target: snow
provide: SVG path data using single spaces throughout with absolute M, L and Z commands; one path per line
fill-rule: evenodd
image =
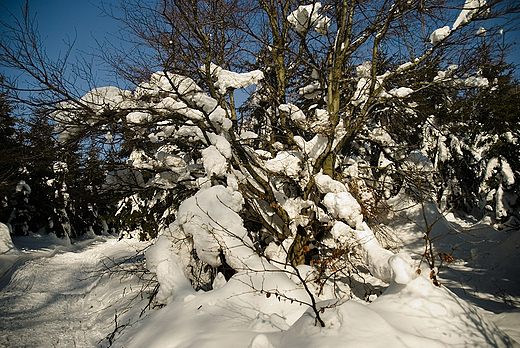
M 302 159 L 300 153 L 293 151 L 281 151 L 277 153 L 275 158 L 267 160 L 265 163 L 265 168 L 269 171 L 273 173 L 283 173 L 288 176 L 294 178 L 298 177 L 301 169 L 301 163 Z
M 424 277 L 420 276 L 406 285 L 392 283 L 385 293 L 369 305 L 363 305 L 352 300 L 331 309 L 326 309 L 323 315 L 326 327 L 320 328 L 314 326 L 313 314 L 309 311 L 283 335 L 281 347 L 409 347 L 444 347 L 448 346 L 495 347 L 505 347 L 512 346 L 513 342 L 498 329 L 494 323 L 473 307 L 446 289 L 436 287 Z
M 139 124 L 152 121 L 152 117 L 149 113 L 143 112 L 132 112 L 128 114 L 127 114 L 126 118 L 127 122 L 132 123 Z
M 134 98 L 139 99 L 145 96 L 156 96 L 162 94 L 168 93 L 181 95 L 185 97 L 192 97 L 195 95 L 203 93 L 201 88 L 191 79 L 187 77 L 170 73 L 167 74 L 162 71 L 153 72 L 149 82 L 144 82 L 140 84 L 137 87 L 134 92 Z
M 228 168 L 228 163 L 226 159 L 217 148 L 216 146 L 212 145 L 202 151 L 202 155 L 204 167 L 207 175 L 210 177 L 214 175 L 217 176 L 225 176 Z
M 136 250 L 145 247 L 146 243 L 130 240 L 117 241 L 115 237 L 102 237 L 81 241 L 71 245 L 55 237 L 33 234 L 32 236 L 15 238 L 14 242 L 20 251 L 19 258 L 10 273 L 2 279 L 0 290 L 0 347 L 106 347 L 109 343 L 103 339 L 114 330 L 114 315 L 118 314 L 118 324 L 123 325 L 131 324 L 129 315 L 137 317 L 147 301 L 138 297 L 142 287 L 136 274 L 124 273 L 101 276 L 108 265 L 130 259 L 136 254 Z M 127 264 L 137 264 L 139 260 L 135 259 Z
M 201 129 L 200 128 L 196 126 L 192 126 L 184 125 L 179 128 L 174 134 L 176 138 L 180 138 L 184 137 L 189 139 L 188 140 L 193 142 L 199 140 L 205 143 L 205 139 Z
M 388 258 L 388 263 L 393 272 L 393 280 L 398 284 L 408 284 L 417 276 L 414 274 L 416 271 L 413 266 L 413 261 L 410 256 L 411 255 L 401 253 L 393 255 Z
M 407 97 L 414 92 L 414 90 L 410 88 L 406 87 L 400 87 L 390 90 L 388 93 L 393 96 L 396 97 L 401 98 L 405 98 Z
M 0 223 L 0 255 L 5 256 L 7 255 L 18 254 L 18 250 L 13 243 L 10 235 L 10 231 L 7 225 Z M 4 273 L 9 267 L 9 260 L 3 261 L 5 260 L 0 259 L 0 274 L 4 275 Z
M 314 178 L 316 186 L 320 192 L 325 194 L 329 193 L 333 193 L 348 192 L 344 184 L 335 180 L 333 180 L 330 176 L 319 173 Z
M 515 310 L 505 311 L 499 314 L 491 315 L 491 313 L 487 314 L 501 330 L 507 334 L 513 339 L 517 342 L 520 342 L 520 333 L 518 330 L 518 323 L 520 323 L 520 309 L 513 309 Z
M 286 112 L 292 120 L 298 123 L 305 122 L 306 118 L 305 114 L 295 105 L 291 104 L 282 104 L 278 107 L 281 112 Z
M 368 305 L 352 300 L 337 304 L 322 301 L 318 306 L 331 306 L 324 309 L 322 316 L 326 326 L 322 328 L 315 326 L 314 313 L 288 301 L 278 301 L 273 294 L 269 297 L 248 291 L 247 284 L 232 279 L 222 287 L 210 292 L 200 292 L 171 303 L 165 308 L 150 315 L 141 322 L 134 335 L 125 335 L 118 342 L 119 346 L 132 347 L 211 347 L 246 346 L 259 348 L 268 347 L 400 347 L 404 346 L 425 347 L 465 346 L 480 347 L 494 346 L 499 347 L 512 346 L 513 342 L 479 311 L 444 288 L 438 288 L 421 275 L 406 284 L 392 283 L 388 290 L 372 303 Z M 228 296 L 232 292 L 239 295 Z M 280 314 L 272 313 L 276 309 Z
M 55 128 L 58 134 L 58 138 L 59 142 L 65 142 L 83 128 L 77 124 L 87 124 L 92 127 L 101 119 L 100 116 L 107 111 L 116 110 L 126 108 L 130 109 L 135 106 L 131 92 L 110 86 L 93 89 L 87 93 L 75 103 L 69 102 L 62 102 L 57 104 L 51 116 L 56 123 Z
M 68 168 L 67 163 L 59 161 L 58 161 L 53 164 L 53 172 L 56 173 L 66 173 L 68 172 Z
M 476 76 L 478 77 L 470 76 L 464 80 L 464 83 L 465 87 L 472 88 L 481 88 L 488 87 L 489 85 L 489 81 L 484 77 Z
M 379 347 L 442 347 L 442 345 L 417 335 L 400 332 L 369 306 L 365 306 L 357 302 L 349 301 L 342 305 L 326 311 L 323 316 L 327 327 L 322 329 L 314 327 L 312 314 L 308 312 L 283 336 L 282 347 Z
M 451 31 L 448 25 L 443 27 L 435 30 L 430 36 L 430 42 L 434 45 L 435 45 L 441 42 L 447 37 L 450 35 Z
M 111 143 L 114 139 L 113 135 L 109 132 L 107 132 L 104 136 L 107 142 L 107 143 Z
M 115 110 L 122 107 L 126 106 L 127 102 L 131 97 L 131 91 L 122 90 L 116 87 L 110 86 L 93 89 L 84 95 L 79 101 L 85 103 L 94 110 L 98 115 L 107 110 Z
M 320 133 L 325 132 L 328 130 L 330 130 L 330 126 L 329 113 L 327 110 L 316 108 L 315 111 L 315 120 L 312 121 L 311 127 L 316 133 Z
M 258 134 L 255 133 L 251 131 L 245 131 L 240 134 L 240 138 L 243 140 L 254 139 L 258 138 Z
M 171 106 L 171 109 L 180 114 L 185 116 L 190 119 L 195 120 L 203 120 L 204 116 L 202 112 L 188 107 L 183 103 L 182 102 L 178 102 Z
M 160 303 L 168 303 L 174 296 L 188 296 L 194 292 L 190 282 L 184 275 L 182 271 L 183 267 L 182 260 L 178 260 L 171 255 L 171 241 L 163 233 L 157 240 L 146 252 L 146 262 L 147 268 L 155 274 L 160 285 L 159 291 L 157 295 L 157 301 Z
M 401 282 L 410 277 L 408 262 L 406 257 L 399 255 L 395 255 L 390 251 L 382 248 L 369 227 L 363 220 L 363 216 L 361 212 L 361 207 L 357 201 L 349 191 L 342 191 L 334 193 L 332 192 L 327 193 L 323 200 L 323 204 L 331 215 L 348 223 L 352 229 L 350 231 L 354 238 L 357 246 L 361 249 L 361 253 L 365 262 L 374 276 L 388 283 L 392 278 L 392 273 Z M 330 180 L 325 187 L 333 188 L 337 190 L 342 188 L 337 185 L 332 186 Z M 342 225 L 338 230 L 345 231 L 345 229 Z M 343 224 L 340 220 L 334 224 Z M 321 182 L 328 182 L 321 178 Z M 335 239 L 341 239 L 337 235 Z
M 138 149 L 134 149 L 130 155 L 128 161 L 131 166 L 135 168 L 142 169 L 153 169 L 159 165 L 159 163 L 153 159 L 144 152 L 144 150 Z
M 263 334 L 259 334 L 254 337 L 254 338 L 248 348 L 276 348 L 276 347 L 272 345 L 268 338 Z
M 484 176 L 484 180 L 482 182 L 480 190 L 483 191 L 487 189 L 488 188 L 487 183 L 489 180 L 494 174 L 496 169 L 500 167 L 500 163 L 498 158 L 497 157 L 493 157 L 487 162 L 486 169 Z
M 139 330 L 135 335 L 127 335 L 118 341 L 118 346 L 131 347 L 196 347 L 201 348 L 239 346 L 246 347 L 255 339 L 258 345 L 263 340 L 256 338 L 260 332 L 267 337 L 269 333 L 281 331 L 288 328 L 289 324 L 297 320 L 305 308 L 286 301 L 279 301 L 275 295 L 269 296 L 252 291 L 252 283 L 262 286 L 267 291 L 284 290 L 288 293 L 301 294 L 301 290 L 294 289 L 294 284 L 281 273 L 273 273 L 273 277 L 258 278 L 253 274 L 233 277 L 223 286 L 210 292 L 201 292 L 184 298 L 180 298 L 167 306 L 163 310 L 152 313 L 140 323 Z M 274 277 L 278 282 L 272 282 Z
M 382 248 L 372 232 L 364 222 L 360 227 L 353 230 L 359 247 L 362 251 L 361 253 L 365 262 L 368 266 L 372 274 L 377 278 L 385 282 L 389 282 L 392 278 L 392 274 L 397 274 L 397 279 L 404 279 L 408 277 L 405 273 L 406 265 L 399 261 L 405 260 L 405 258 L 395 259 L 391 264 L 390 260 L 395 256 L 391 251 Z M 395 273 L 391 273 L 393 269 Z
M 147 261 L 157 275 L 159 282 L 163 288 L 160 298 L 169 301 L 185 299 L 193 290 L 187 279 L 178 265 L 187 265 L 190 251 L 185 248 L 185 244 L 181 241 L 190 238 L 199 258 L 210 265 L 217 267 L 221 265 L 224 257 L 226 262 L 239 272 L 234 281 L 247 287 L 269 290 L 266 286 L 272 281 L 263 277 L 261 273 L 267 271 L 277 271 L 275 267 L 269 264 L 255 253 L 241 219 L 237 212 L 241 209 L 243 202 L 242 194 L 222 186 L 214 186 L 207 189 L 199 191 L 196 195 L 183 202 L 179 208 L 176 222 L 169 226 L 167 230 L 163 231 L 156 244 L 147 251 Z M 278 278 L 278 285 L 291 284 L 285 275 L 281 274 L 273 278 Z M 293 282 L 290 288 L 276 288 L 288 295 L 296 288 Z M 220 285 L 219 291 L 229 291 L 229 287 Z
M 228 89 L 236 89 L 249 87 L 249 86 L 258 84 L 264 77 L 263 72 L 259 70 L 255 70 L 250 72 L 244 73 L 238 73 L 222 69 L 218 73 L 218 81 L 216 82 L 216 86 L 221 94 L 225 94 Z
M 371 75 L 372 63 L 368 61 L 356 66 L 356 76 L 359 78 L 357 84 L 356 90 L 352 99 L 351 102 L 354 106 L 358 106 L 363 107 L 369 97 L 371 82 Z M 387 72 L 383 74 L 376 76 L 376 82 L 374 88 L 376 89 L 380 88 L 383 83 L 390 73 Z M 388 93 L 386 93 L 383 88 L 378 96 L 379 97 L 388 97 Z
M 330 192 L 326 194 L 323 200 L 323 203 L 329 212 L 334 216 L 345 221 L 353 228 L 362 229 L 363 220 L 363 216 L 361 212 L 361 207 L 357 201 L 350 192 L 345 191 L 334 193 Z
M 162 147 L 157 150 L 156 156 L 155 154 L 156 159 L 171 169 L 174 170 L 178 168 L 183 168 L 187 166 L 186 162 L 180 157 L 173 154 L 173 153 L 177 153 L 172 149 L 168 149 L 167 147 Z
M 231 159 L 232 155 L 232 151 L 230 143 L 222 136 L 211 133 L 208 134 L 211 144 L 213 144 L 222 155 L 227 159 Z
M 480 12 L 482 8 L 486 6 L 486 0 L 466 0 L 464 6 L 456 20 L 453 25 L 452 30 L 455 30 L 461 26 L 466 24 L 470 22 L 476 14 Z
M 298 136 L 294 137 L 295 142 L 302 151 L 302 152 L 307 154 L 313 163 L 314 163 L 319 156 L 325 149 L 329 140 L 326 136 L 319 134 L 315 135 L 309 142 L 305 141 L 302 137 Z
M 298 9 L 289 14 L 287 19 L 295 28 L 296 32 L 302 34 L 306 32 L 312 25 L 318 23 L 319 33 L 321 33 L 327 28 L 328 30 L 327 24 L 328 24 L 327 20 L 322 17 L 318 12 L 322 6 L 320 2 L 315 2 L 312 4 L 299 6 Z M 325 21 L 324 23 L 321 21 Z
M 429 345 L 445 346 L 447 344 L 451 346 L 491 347 L 505 347 L 512 346 L 513 341 L 496 327 L 494 323 L 483 315 L 479 310 L 464 301 L 444 287 L 438 288 L 423 276 L 420 276 L 407 285 L 392 283 L 385 293 L 368 306 L 376 312 L 396 329 L 407 334 L 415 335 L 419 332 L 423 339 L 430 340 Z
M 416 150 L 417 151 L 413 151 L 409 154 L 407 159 L 408 165 L 411 168 L 422 171 L 433 171 L 434 167 L 432 163 L 427 156 L 420 151 Z
M 174 90 L 172 85 L 169 80 L 169 77 L 172 81 L 172 82 L 176 80 L 176 76 L 170 73 L 168 77 L 163 71 L 159 71 L 152 74 L 149 82 L 143 82 L 138 85 L 134 92 L 134 96 L 138 99 L 140 99 L 145 96 L 153 96 L 157 95 L 162 92 L 170 92 Z
M 317 81 L 313 81 L 313 82 L 303 87 L 298 90 L 299 95 L 303 96 L 307 99 L 313 99 L 320 95 L 321 84 Z
M 340 221 L 336 221 L 338 222 L 335 222 L 331 230 L 331 234 L 333 238 L 335 243 L 339 243 L 339 245 L 350 245 L 353 233 L 353 229 L 348 225 Z M 335 246 L 333 244 L 329 244 L 330 248 Z
M 404 71 L 412 67 L 413 65 L 413 63 L 411 62 L 407 62 L 402 64 L 397 68 L 397 70 L 395 71 L 400 72 Z
M 338 158 L 346 167 L 340 182 L 322 173 L 314 174 L 310 165 L 323 153 L 334 133 L 333 148 L 346 130 L 341 126 L 331 130 L 328 109 L 319 101 L 303 111 L 294 104 L 281 104 L 278 110 L 270 110 L 272 116 L 288 116 L 292 125 L 307 131 L 293 137 L 295 144 L 272 143 L 273 153 L 251 147 L 259 135 L 244 127 L 240 137 L 259 165 L 253 169 L 272 187 L 276 202 L 269 202 L 242 190 L 246 181 L 264 191 L 239 164 L 235 165 L 228 131 L 232 126 L 229 113 L 191 79 L 158 71 L 131 95 L 113 88 L 88 92 L 83 101 L 94 105 L 96 117 L 109 108 L 136 103 L 123 118 L 139 134 L 153 143 L 172 137 L 180 142 L 192 141 L 202 156 L 186 154 L 173 145 L 155 146 L 153 151 L 133 148 L 125 169 L 107 173 L 106 186 L 124 186 L 173 188 L 175 183 L 185 180 L 198 191 L 167 212 L 176 221 L 159 227 L 157 240 L 143 255 L 123 262 L 148 280 L 144 293 L 138 293 L 143 285 L 135 274 L 122 278 L 101 277 L 98 270 L 106 268 L 108 260 L 124 260 L 142 243 L 105 237 L 87 241 L 59 240 L 51 235 L 40 238 L 53 247 L 37 252 L 21 248 L 21 240 L 11 240 L 8 227 L 0 224 L 1 306 L 0 345 L 21 346 L 107 346 L 111 332 L 116 340 L 113 347 L 250 347 L 254 348 L 311 347 L 488 347 L 513 347 L 520 334 L 516 309 L 520 305 L 519 254 L 520 232 L 496 231 L 483 222 L 467 226 L 453 214 L 444 216 L 428 199 L 419 204 L 402 192 L 389 201 L 384 223 L 376 226 L 364 203 L 375 196 L 357 179 L 366 173 L 362 157 Z M 481 195 L 497 218 L 506 217 L 511 203 L 508 194 L 516 175 L 503 157 L 496 157 L 487 164 Z M 440 162 L 467 150 L 456 136 L 442 138 L 432 127 L 431 132 L 439 142 L 397 157 L 403 169 L 430 176 Z M 321 35 L 329 29 L 330 19 L 319 14 L 320 2 L 300 7 L 288 17 L 298 33 L 305 34 L 313 24 Z M 219 93 L 260 83 L 264 75 L 259 71 L 237 73 L 211 66 Z M 319 259 L 296 267 L 288 257 L 300 230 L 304 227 L 307 252 L 323 251 L 345 255 L 335 259 Z M 478 74 L 461 79 L 454 75 L 458 66 L 450 66 L 433 80 L 461 88 L 487 88 L 489 81 Z M 441 256 L 453 252 L 456 261 L 448 266 L 437 263 L 432 270 L 423 262 L 425 230 L 430 233 Z M 368 61 L 356 67 L 357 85 L 352 104 L 360 107 L 368 100 L 372 64 Z M 381 125 L 375 124 L 362 134 L 388 148 L 397 145 Z M 245 194 L 250 205 L 260 207 L 260 214 L 279 235 L 260 229 L 248 229 L 257 217 L 246 214 Z M 181 126 L 167 119 L 145 133 L 144 124 L 155 120 L 150 109 L 166 114 L 172 112 L 186 121 Z M 313 70 L 307 85 L 299 90 L 301 99 L 317 97 L 320 92 L 319 73 Z M 379 93 L 378 98 L 406 98 L 415 91 L 403 86 Z M 154 207 L 135 195 L 120 203 L 130 203 L 133 212 Z M 314 241 L 315 225 L 310 223 L 309 211 L 324 229 L 323 246 Z M 436 30 L 430 38 L 433 44 L 443 41 L 450 32 L 449 26 Z M 378 164 L 393 171 L 395 158 L 379 153 Z M 312 182 L 312 199 L 292 194 Z M 426 155 L 436 146 L 441 150 L 440 159 L 433 164 Z M 275 220 L 278 206 L 288 214 L 287 224 Z M 375 87 L 380 89 L 389 73 L 376 77 Z M 65 127 L 61 135 L 63 140 L 79 130 Z M 18 192 L 31 192 L 24 181 L 15 186 Z M 141 309 L 148 304 L 164 306 L 141 314 Z M 443 286 L 435 286 L 429 276 L 433 270 Z M 145 183 L 141 169 L 156 171 Z M 320 313 L 326 327 L 316 326 L 316 313 Z M 154 286 L 158 293 L 151 303 L 146 302 Z M 410 61 L 399 66 L 398 72 L 414 66 Z M 99 120 L 93 116 L 84 122 L 92 125 Z M 112 135 L 106 128 L 102 131 L 108 141 Z M 62 110 L 62 122 L 71 115 Z M 498 185 L 486 187 L 496 177 Z M 318 301 L 314 312 L 311 299 Z M 157 195 L 152 199 L 158 201 L 165 196 Z
M 435 30 L 430 36 L 430 42 L 435 45 L 441 42 L 448 36 L 451 34 L 451 31 L 457 30 L 460 26 L 465 25 L 471 21 L 477 13 L 481 12 L 483 8 L 487 5 L 486 0 L 466 0 L 464 6 L 459 15 L 453 24 L 452 28 L 445 26 L 441 28 Z M 482 36 L 486 36 L 486 28 L 480 27 L 477 31 L 477 35 Z
M 23 249 L 29 239 L 11 239 L 8 226 L 0 224 L 0 262 L 2 273 L 0 285 L 0 345 L 19 346 L 219 347 L 281 348 L 286 347 L 518 347 L 512 338 L 520 337 L 517 309 L 520 305 L 519 253 L 520 235 L 514 220 L 500 232 L 490 226 L 491 215 L 470 223 L 437 207 L 426 197 L 407 197 L 414 185 L 405 178 L 402 190 L 396 193 L 399 170 L 413 172 L 409 179 L 425 177 L 437 186 L 433 172 L 471 152 L 480 152 L 482 187 L 475 200 L 504 220 L 513 206 L 510 194 L 518 174 L 499 154 L 485 165 L 486 154 L 470 148 L 459 136 L 442 135 L 443 129 L 432 126 L 423 132 L 424 146 L 404 148 L 376 121 L 351 134 L 348 120 L 371 115 L 372 104 L 403 104 L 403 112 L 416 118 L 418 104 L 386 98 L 408 98 L 415 90 L 390 83 L 394 73 L 375 76 L 376 65 L 355 54 L 356 76 L 342 84 L 354 87 L 342 105 L 341 123 L 332 125 L 326 98 L 327 77 L 309 65 L 307 73 L 291 85 L 287 103 L 266 110 L 265 123 L 255 117 L 242 119 L 232 131 L 227 92 L 257 84 L 257 102 L 268 85 L 260 86 L 265 76 L 261 70 L 238 73 L 207 63 L 200 71 L 209 72 L 215 85 L 159 70 L 132 92 L 112 87 L 91 90 L 76 103 L 60 103 L 54 115 L 60 141 L 69 140 L 86 127 L 100 127 L 99 137 L 111 142 L 121 126 L 129 129 L 135 136 L 125 168 L 106 173 L 106 188 L 133 186 L 139 192 L 119 202 L 119 213 L 128 208 L 164 219 L 152 246 L 138 256 L 129 258 L 142 243 L 105 236 L 84 241 L 31 234 L 43 246 L 38 251 Z M 324 14 L 335 10 L 328 4 L 322 11 L 320 2 L 298 2 L 286 13 L 296 41 L 308 38 L 311 50 L 318 52 L 328 39 L 319 37 L 339 28 Z M 467 0 L 454 25 L 436 29 L 429 37 L 431 44 L 440 45 L 487 6 L 485 0 Z M 479 73 L 461 78 L 454 74 L 464 70 L 452 65 L 432 79 L 438 86 L 458 89 L 487 88 L 490 82 Z M 335 153 L 340 139 L 349 134 L 356 138 L 338 153 L 334 167 L 344 169 L 330 178 L 312 166 L 328 147 Z M 129 267 L 135 273 L 102 277 L 109 264 L 118 261 L 118 267 Z M 395 74 L 416 68 L 432 51 L 424 56 L 398 66 Z M 272 120 L 285 116 L 291 128 L 290 141 Z M 389 195 L 376 208 L 376 192 L 364 182 L 372 181 Z M 159 214 L 153 205 L 168 198 L 183 199 Z M 13 188 L 23 197 L 32 189 L 22 180 Z M 433 239 L 435 247 L 425 264 L 425 240 Z M 358 30 L 352 48 L 368 37 Z M 445 191 L 456 190 L 457 182 L 446 182 Z M 288 216 L 284 221 L 274 212 L 283 208 Z M 104 127 L 105 115 L 117 117 Z M 495 136 L 502 139 L 514 139 L 512 133 Z M 238 154 L 252 163 L 236 162 Z M 253 179 L 253 171 L 263 179 L 261 184 Z M 144 304 L 156 308 L 141 313 Z M 259 148 L 270 142 L 269 152 Z M 434 150 L 440 154 L 432 163 Z M 317 325 L 319 315 L 325 327 Z M 234 149 L 230 142 L 244 146 Z
M 514 185 L 515 181 L 514 174 L 509 164 L 506 160 L 502 158 L 501 161 L 501 173 L 503 178 L 503 182 L 508 186 Z
M 512 308 L 507 302 L 516 307 L 520 304 L 517 297 L 520 289 L 519 279 L 512 274 L 520 274 L 520 262 L 517 250 L 520 241 L 518 231 L 514 230 L 508 232 L 496 230 L 483 220 L 464 219 L 452 213 L 442 213 L 430 202 L 426 202 L 424 211 L 426 218 L 430 223 L 441 217 L 438 222 L 431 226 L 431 237 L 435 239 L 434 244 L 436 250 L 451 254 L 458 261 L 440 269 L 441 284 L 445 285 L 459 296 L 486 310 L 499 313 Z M 401 196 L 394 203 L 388 202 L 396 213 L 389 227 L 398 232 L 406 250 L 414 255 L 414 260 L 419 260 L 424 252 L 424 241 L 421 237 L 428 226 L 424 223 L 423 210 L 420 204 L 406 199 Z M 508 298 L 497 293 L 497 288 L 504 289 L 509 294 L 515 294 Z
M 372 66 L 371 62 L 366 61 L 360 65 L 359 64 L 356 68 L 356 73 L 357 77 L 362 78 L 368 78 L 372 75 L 370 75 L 371 71 L 371 66 Z
M 305 226 L 309 222 L 300 214 L 303 209 L 313 206 L 313 202 L 304 200 L 300 197 L 294 198 L 283 198 L 279 200 L 283 207 L 286 211 L 291 219 L 291 224 Z
M 354 229 L 338 221 L 333 230 L 335 238 L 368 238 L 371 242 L 359 243 L 358 247 L 373 251 L 391 271 L 388 288 L 369 303 L 355 297 L 349 300 L 325 298 L 316 305 L 324 308 L 321 315 L 326 327 L 315 326 L 315 313 L 297 301 L 308 302 L 308 296 L 287 274 L 255 254 L 247 243 L 247 233 L 238 214 L 243 202 L 241 195 L 229 188 L 216 186 L 202 191 L 181 205 L 177 219 L 146 253 L 146 265 L 154 271 L 160 283 L 158 301 L 167 304 L 164 308 L 145 312 L 144 317 L 138 318 L 148 299 L 135 296 L 140 288 L 137 277 L 100 277 L 96 271 L 110 260 L 124 260 L 146 245 L 134 240 L 117 240 L 111 237 L 77 242 L 71 245 L 51 236 L 34 236 L 15 239 L 14 243 L 25 263 L 15 262 L 8 279 L 3 279 L 0 294 L 0 311 L 4 319 L 0 324 L 0 344 L 11 347 L 47 346 L 50 341 L 55 347 L 108 347 L 107 336 L 114 331 L 114 314 L 122 328 L 115 333 L 113 347 L 253 347 L 258 348 L 369 347 L 514 347 L 519 345 L 511 338 L 520 338 L 519 312 L 499 301 L 491 302 L 494 285 L 490 281 L 490 273 L 477 273 L 476 263 L 503 267 L 495 270 L 497 278 L 507 274 L 516 278 L 519 263 L 515 247 L 520 239 L 518 231 L 509 234 L 465 223 L 450 214 L 431 232 L 439 233 L 455 226 L 473 226 L 473 232 L 464 236 L 478 240 L 480 235 L 489 237 L 488 243 L 468 244 L 477 258 L 465 267 L 454 266 L 440 274 L 442 282 L 457 290 L 468 281 L 481 279 L 481 283 L 470 283 L 464 292 L 452 292 L 446 286 L 436 287 L 427 277 L 427 269 L 418 274 L 420 249 L 424 243 L 415 223 L 394 221 L 394 227 L 400 231 L 406 253 L 382 252 L 372 232 L 361 223 L 361 229 Z M 219 272 L 210 291 L 194 291 L 183 271 L 189 249 L 182 250 L 181 235 L 188 244 L 190 235 L 198 253 L 207 261 L 218 264 L 217 250 L 225 244 L 229 247 L 224 257 L 240 270 L 228 280 Z M 347 192 L 326 175 L 318 175 L 315 180 L 326 191 Z M 406 219 L 419 219 L 420 209 L 401 208 Z M 485 310 L 477 308 L 473 295 L 486 300 Z M 419 253 L 411 260 L 409 252 L 413 252 L 416 243 Z M 428 208 L 428 216 L 436 213 Z
M 251 254 L 247 246 L 247 232 L 242 225 L 242 221 L 237 213 L 242 207 L 243 199 L 240 193 L 220 186 L 215 186 L 201 191 L 181 204 L 177 217 L 178 222 L 181 226 L 184 233 L 192 236 L 194 245 L 200 259 L 211 265 L 218 267 L 221 263 L 220 252 L 224 253 L 227 262 L 235 269 L 243 268 L 239 255 L 243 253 Z
M 502 184 L 499 184 L 497 189 L 496 192 L 495 201 L 496 199 L 495 208 L 496 218 L 499 219 L 506 217 L 507 215 L 508 206 L 507 201 L 505 198 L 504 192 Z
M 458 68 L 458 66 L 456 65 L 450 65 L 447 70 L 448 71 L 438 71 L 437 76 L 435 76 L 433 81 L 436 82 L 450 81 L 450 80 L 454 73 Z
M 324 16 L 320 19 L 319 19 L 317 23 L 315 28 L 317 33 L 321 34 L 322 35 L 327 35 L 329 28 L 331 24 L 331 20 L 329 17 L 325 16 Z
M 487 35 L 487 30 L 483 27 L 479 27 L 479 28 L 476 33 L 478 36 L 482 36 L 483 37 Z
M 263 159 L 270 159 L 272 158 L 272 154 L 270 152 L 263 150 L 258 149 L 256 150 L 255 151 L 256 155 Z

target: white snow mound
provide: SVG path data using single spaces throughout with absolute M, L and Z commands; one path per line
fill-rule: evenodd
M 17 249 L 13 243 L 11 238 L 9 229 L 5 224 L 1 223 L 0 224 L 0 254 L 3 254 L 17 252 Z

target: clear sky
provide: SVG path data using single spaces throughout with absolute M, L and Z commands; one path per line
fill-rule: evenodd
M 101 16 L 101 10 L 95 7 L 95 1 L 79 0 L 34 0 L 29 2 L 29 9 L 31 14 L 36 17 L 42 36 L 45 40 L 45 45 L 51 49 L 57 49 L 63 46 L 63 41 L 68 36 L 73 37 L 77 34 L 77 48 L 88 49 L 89 45 L 96 45 L 91 36 L 102 38 L 106 33 L 117 29 L 117 23 L 111 19 Z M 25 0 L 1 0 L 0 3 L 9 9 L 15 16 L 20 16 L 21 12 L 20 7 L 24 5 Z M 9 19 L 9 15 L 4 12 L 1 16 L 2 19 Z
M 78 55 L 84 53 L 89 54 L 94 53 L 98 46 L 96 40 L 103 42 L 104 38 L 116 35 L 120 28 L 120 23 L 111 18 L 104 16 L 101 9 L 96 6 L 102 1 L 96 0 L 30 0 L 29 5 L 29 10 L 32 16 L 36 16 L 36 21 L 48 55 L 52 58 L 65 54 L 68 47 L 66 42 L 75 40 L 74 48 L 69 61 L 74 62 Z M 21 16 L 21 6 L 25 5 L 25 0 L 0 0 L 0 4 L 5 7 L 17 17 Z M 114 84 L 113 79 L 106 74 L 107 68 L 98 60 L 95 66 L 100 85 Z M 4 9 L 0 7 L 0 19 L 7 22 L 12 22 L 12 18 Z M 117 4 L 119 0 L 106 0 L 103 2 Z
M 39 29 L 49 56 L 57 57 L 59 53 L 63 54 L 67 50 L 66 40 L 76 38 L 76 42 L 72 57 L 81 52 L 92 53 L 97 47 L 96 39 L 102 41 L 107 37 L 117 34 L 120 24 L 116 20 L 102 15 L 102 11 L 97 7 L 102 0 L 29 0 L 29 6 L 31 14 L 36 15 Z M 0 4 L 4 6 L 14 14 L 19 17 L 21 13 L 20 7 L 24 4 L 26 0 L 0 0 Z M 116 84 L 112 78 L 106 75 L 106 68 L 99 64 L 96 70 L 100 85 L 112 85 Z M 509 61 L 520 64 L 520 45 L 516 44 Z M 520 42 L 520 31 L 512 33 L 505 33 L 507 40 Z M 0 19 L 10 22 L 9 14 L 0 7 Z M 117 4 L 119 0 L 104 0 L 105 3 Z M 520 76 L 519 71 L 516 76 Z

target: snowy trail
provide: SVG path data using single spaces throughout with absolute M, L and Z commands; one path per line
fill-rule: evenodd
M 135 254 L 135 249 L 142 245 L 138 243 L 113 239 L 92 241 L 86 248 L 70 251 L 59 251 L 50 257 L 42 257 L 26 261 L 13 272 L 10 281 L 0 292 L 0 347 L 97 347 L 103 339 L 114 330 L 114 317 L 116 308 L 121 308 L 121 301 L 128 301 L 135 296 L 123 296 L 123 293 L 130 294 L 140 288 L 135 277 L 122 278 L 116 277 L 101 277 L 99 272 L 108 259 L 122 260 Z

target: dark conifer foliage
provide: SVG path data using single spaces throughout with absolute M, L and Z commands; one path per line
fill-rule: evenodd
M 23 143 L 23 139 L 20 135 L 19 120 L 14 116 L 12 103 L 9 99 L 9 95 L 8 91 L 1 91 L 0 94 L 0 199 L 1 203 L 0 208 L 0 221 L 7 221 L 11 215 L 13 200 L 16 193 L 16 185 L 18 182 L 20 173 L 23 169 L 24 148 Z M 5 78 L 0 75 L 0 82 Z

